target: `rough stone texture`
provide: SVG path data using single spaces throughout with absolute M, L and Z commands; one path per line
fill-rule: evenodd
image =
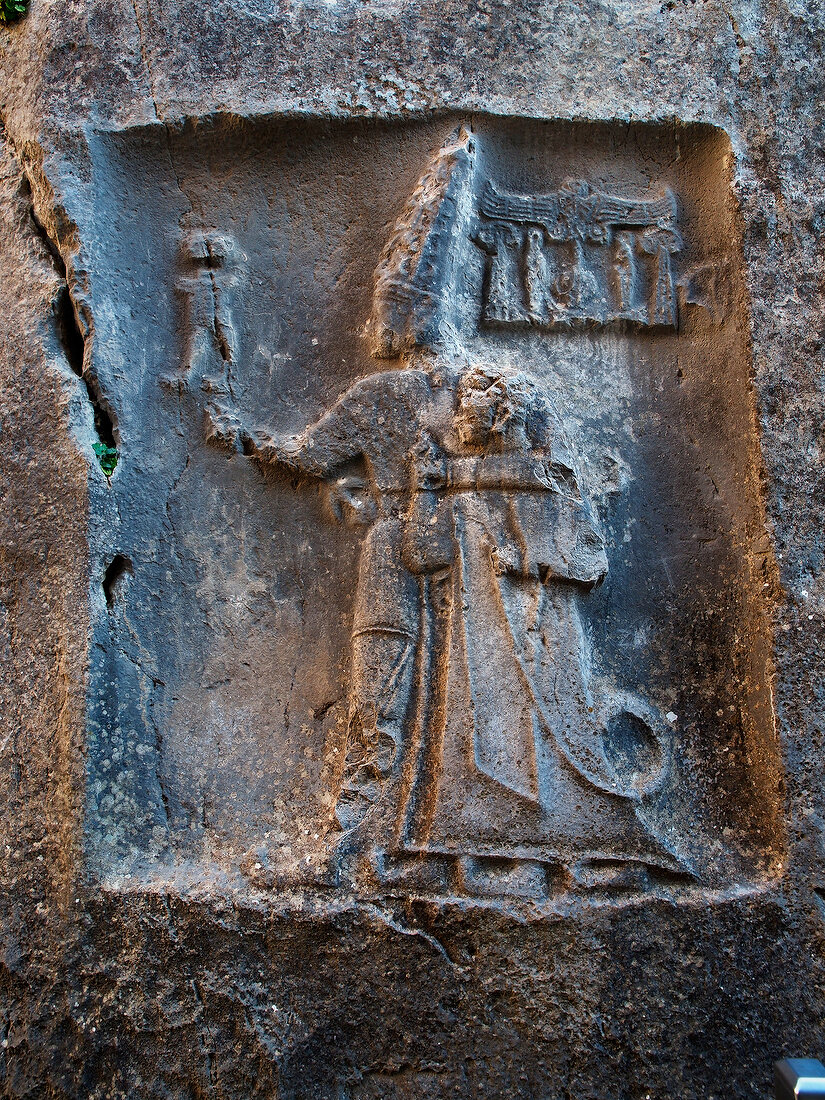
M 426 4 L 213 5 L 48 4 L 35 0 L 28 19 L 3 33 L 2 372 L 2 738 L 2 1088 L 8 1096 L 79 1097 L 627 1097 L 768 1097 L 774 1058 L 821 1054 L 825 832 L 823 797 L 822 283 L 824 14 L 820 3 Z M 193 188 L 202 210 L 214 202 L 242 220 L 255 205 L 244 190 L 227 191 L 217 163 L 213 196 L 180 171 L 182 146 L 204 129 L 237 123 L 232 162 L 260 154 L 273 127 L 333 142 L 351 116 L 434 126 L 431 153 L 453 124 L 483 113 L 502 118 L 711 125 L 729 138 L 750 326 L 750 348 L 763 499 L 748 485 L 743 498 L 766 513 L 767 533 L 747 543 L 761 613 L 772 619 L 773 705 L 781 759 L 784 826 L 766 812 L 764 847 L 782 858 L 755 884 L 743 871 L 728 875 L 719 896 L 641 892 L 619 900 L 572 898 L 538 911 L 397 892 L 392 902 L 338 888 L 318 892 L 243 872 L 225 850 L 169 860 L 161 840 L 135 845 L 129 830 L 153 833 L 151 773 L 129 790 L 119 779 L 103 806 L 97 768 L 119 763 L 137 719 L 112 715 L 121 701 L 153 711 L 146 625 L 107 642 L 111 614 L 141 581 L 141 558 L 121 570 L 124 526 L 151 504 L 161 515 L 187 448 L 159 414 L 138 415 L 155 320 L 173 315 L 175 248 L 162 213 Z M 285 491 L 296 509 L 315 507 L 309 492 L 204 444 L 198 406 L 191 406 L 192 453 L 216 478 L 242 477 L 261 508 Z M 350 279 L 361 286 L 425 165 L 401 140 L 381 239 L 349 243 L 340 260 L 369 254 Z M 109 486 L 90 448 L 95 440 L 119 442 L 121 465 Z M 124 687 L 113 653 L 136 654 L 146 690 Z M 239 617 L 237 644 L 263 652 L 277 641 Z M 297 431 L 346 389 L 338 387 L 280 428 Z M 145 182 L 131 227 L 121 198 L 137 170 Z M 317 759 L 306 768 L 302 806 L 325 789 Z M 154 616 L 163 649 L 171 619 L 161 601 L 137 605 Z M 247 599 L 265 570 L 255 561 L 234 594 Z M 142 279 L 152 300 L 136 320 L 128 310 Z M 333 662 L 345 677 L 347 638 L 343 624 Z M 343 585 L 354 568 L 355 540 L 349 565 L 329 546 Z M 224 561 L 240 536 L 231 512 L 225 535 Z M 118 238 L 152 242 L 145 253 L 118 248 Z M 260 681 L 238 682 L 233 690 L 259 699 Z M 246 415 L 271 423 L 260 395 Z M 143 275 L 151 256 L 162 276 Z M 356 344 L 355 324 L 339 338 Z M 191 517 L 183 533 L 198 544 Z M 129 476 L 145 496 L 129 495 Z

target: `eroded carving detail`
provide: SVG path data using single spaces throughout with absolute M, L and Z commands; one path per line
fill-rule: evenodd
M 373 355 L 379 358 L 396 358 L 405 350 L 433 342 L 448 305 L 447 287 L 452 263 L 461 251 L 458 247 L 469 212 L 469 203 L 472 193 L 475 149 L 472 134 L 462 126 L 455 140 L 441 149 L 419 181 L 380 258 L 376 271 L 372 316 L 367 327 Z
M 698 306 L 704 311 L 714 325 L 721 325 L 730 313 L 733 294 L 732 277 L 730 260 L 726 257 L 715 259 L 707 259 L 692 266 L 682 274 L 678 284 L 679 296 L 684 306 Z
M 674 196 L 667 189 L 654 198 L 627 199 L 594 190 L 586 181 L 569 180 L 554 194 L 531 196 L 502 193 L 488 180 L 477 204 L 480 221 L 472 239 L 488 258 L 483 296 L 482 321 L 489 325 L 526 324 L 549 328 L 587 322 L 603 324 L 615 321 L 633 321 L 645 326 L 675 326 L 677 321 L 671 255 L 683 246 L 677 228 Z

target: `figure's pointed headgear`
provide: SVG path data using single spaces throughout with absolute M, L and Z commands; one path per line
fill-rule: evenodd
M 447 309 L 453 269 L 465 213 L 466 197 L 472 193 L 475 151 L 472 132 L 463 125 L 455 137 L 438 152 L 419 181 L 380 257 L 376 271 L 372 315 L 366 328 L 373 355 L 379 358 L 396 358 L 413 347 L 433 346 L 437 341 Z

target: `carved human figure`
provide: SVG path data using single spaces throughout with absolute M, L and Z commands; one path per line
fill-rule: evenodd
M 458 379 L 452 427 L 440 440 L 422 436 L 411 463 L 412 492 L 406 522 L 404 556 L 409 569 L 420 577 L 422 594 L 422 676 L 418 694 L 417 746 L 395 851 L 406 853 L 551 861 L 608 852 L 617 857 L 670 863 L 670 855 L 636 814 L 639 798 L 661 779 L 663 760 L 657 743 L 657 716 L 642 700 L 601 690 L 592 678 L 588 647 L 578 610 L 579 595 L 603 580 L 608 568 L 604 543 L 590 505 L 582 494 L 552 401 L 539 385 L 523 372 L 476 366 Z M 636 724 L 652 752 L 646 760 L 620 766 L 611 751 L 608 728 L 618 720 Z
M 281 439 L 261 430 L 246 431 L 237 416 L 214 406 L 208 414 L 208 435 L 220 441 L 243 444 L 244 452 L 264 462 L 278 464 L 326 481 L 333 512 L 365 529 L 354 606 L 350 687 L 350 728 L 347 764 L 336 813 L 343 830 L 355 828 L 378 801 L 387 779 L 396 771 L 411 691 L 420 629 L 419 587 L 416 579 L 402 561 L 402 542 L 409 501 L 408 461 L 423 431 L 449 419 L 452 399 L 446 376 L 434 361 L 420 369 L 385 370 L 357 382 L 324 416 L 297 436 Z M 360 462 L 364 469 L 354 473 L 352 467 Z
M 528 652 L 529 635 L 546 616 L 544 588 L 564 586 L 565 598 L 556 610 L 554 673 L 567 661 L 580 662 L 581 641 L 570 599 L 570 584 L 588 587 L 600 582 L 608 571 L 604 545 L 588 505 L 582 500 L 553 415 L 537 386 L 525 375 L 475 367 L 459 380 L 453 431 L 441 448 L 431 441 L 426 449 L 419 447 L 413 462 L 414 491 L 408 518 L 407 556 L 417 574 L 451 573 L 451 621 L 440 645 L 449 647 L 447 693 L 451 694 L 459 667 L 467 671 L 466 693 L 458 692 L 446 723 L 455 722 L 460 695 L 471 702 L 473 754 L 477 768 L 510 790 L 536 801 L 539 797 L 534 720 L 545 708 L 543 695 L 530 670 L 536 655 Z M 601 766 L 585 760 L 594 750 L 567 744 L 567 750 L 585 771 L 604 771 Z M 570 740 L 560 729 L 552 729 L 550 735 Z M 456 645 L 463 651 L 453 669 Z M 558 636 L 562 619 L 564 640 Z
M 348 745 L 337 801 L 336 867 L 377 879 L 393 877 L 404 862 L 435 867 L 478 861 L 573 866 L 577 860 L 629 860 L 679 869 L 680 863 L 659 836 L 646 806 L 667 768 L 666 739 L 660 717 L 645 701 L 601 682 L 594 673 L 579 604 L 608 571 L 605 543 L 577 475 L 550 392 L 525 370 L 470 362 L 454 320 L 454 281 L 461 263 L 460 241 L 471 238 L 486 255 L 481 321 L 497 325 L 606 320 L 608 307 L 604 259 L 614 233 L 646 228 L 645 248 L 659 259 L 654 322 L 670 319 L 669 256 L 679 245 L 672 194 L 631 201 L 595 191 L 584 181 L 569 181 L 556 193 L 535 196 L 499 193 L 489 181 L 478 199 L 476 142 L 463 126 L 431 160 L 397 222 L 376 268 L 372 315 L 365 331 L 374 357 L 397 360 L 400 369 L 378 371 L 351 386 L 324 415 L 291 438 L 245 427 L 231 405 L 231 387 L 213 384 L 207 434 L 256 458 L 323 481 L 334 515 L 364 529 L 353 614 Z M 624 306 L 633 293 L 633 257 L 628 251 L 619 257 L 619 296 Z M 226 328 L 215 283 L 212 342 Z M 216 257 L 206 246 L 200 291 Z M 224 340 L 227 380 L 235 349 Z
M 236 292 L 243 258 L 233 238 L 225 233 L 195 229 L 186 233 L 181 243 L 180 257 L 182 272 L 177 286 L 185 302 L 187 344 L 183 361 L 185 374 L 198 377 L 205 382 L 207 389 L 226 396 L 231 390 L 230 369 L 238 358 L 238 338 L 234 320 Z
M 605 547 L 590 506 L 582 496 L 552 402 L 539 385 L 522 372 L 476 365 L 457 373 L 433 359 L 422 369 L 382 371 L 357 383 L 318 421 L 290 440 L 243 428 L 237 416 L 213 409 L 210 433 L 223 441 L 242 442 L 244 453 L 326 480 L 334 506 L 365 526 L 353 621 L 348 760 L 338 803 L 338 819 L 350 849 L 369 850 L 377 867 L 385 855 L 439 853 L 556 859 L 578 847 L 637 858 L 661 857 L 664 851 L 635 814 L 639 795 L 656 784 L 662 763 L 655 751 L 647 767 L 617 770 L 604 735 L 617 712 L 630 710 L 655 741 L 655 719 L 642 707 L 592 689 L 587 646 L 577 607 L 578 593 L 600 582 L 607 570 Z M 575 831 L 596 830 L 588 839 Z

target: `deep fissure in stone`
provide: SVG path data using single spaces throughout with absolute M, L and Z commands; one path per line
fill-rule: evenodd
M 67 265 L 58 244 L 38 215 L 33 204 L 30 208 L 30 219 L 37 235 L 45 247 L 63 284 L 59 290 L 54 306 L 57 333 L 68 364 L 75 375 L 82 380 L 93 414 L 95 430 L 100 443 L 108 448 L 115 449 L 118 443 L 115 421 L 101 390 L 99 382 L 87 362 L 87 344 L 89 340 L 78 319 L 77 306 L 70 288 Z M 28 195 L 32 195 L 32 186 L 28 175 L 24 173 L 24 186 Z
M 115 605 L 125 578 L 132 575 L 134 571 L 131 560 L 123 554 L 116 554 L 106 569 L 102 583 L 107 607 L 111 610 Z

